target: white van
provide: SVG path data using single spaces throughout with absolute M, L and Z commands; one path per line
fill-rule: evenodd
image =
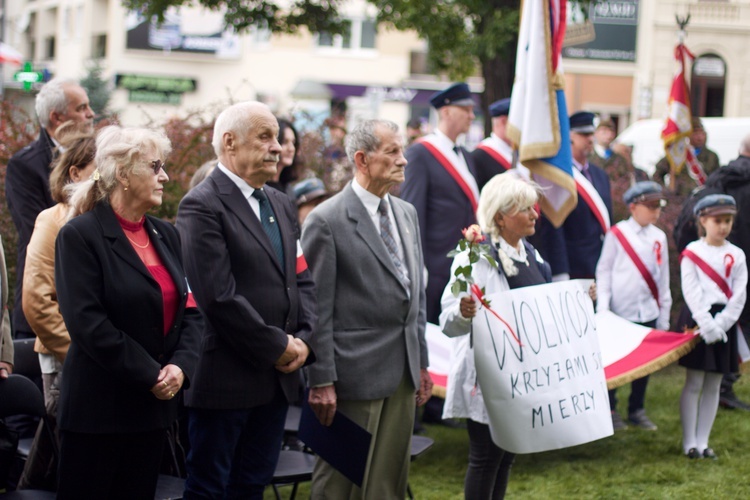
M 664 149 L 661 137 L 661 131 L 665 123 L 663 119 L 648 119 L 635 122 L 625 129 L 614 141 L 633 146 L 633 162 L 635 166 L 644 170 L 650 175 L 654 172 L 656 163 L 664 156 Z M 707 133 L 707 147 L 717 153 L 722 167 L 738 156 L 739 145 L 742 138 L 750 133 L 750 118 L 700 118 Z

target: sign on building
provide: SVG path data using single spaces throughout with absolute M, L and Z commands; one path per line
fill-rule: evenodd
M 588 6 L 588 19 L 584 15 L 581 5 L 576 2 L 570 2 L 568 9 L 568 24 L 565 41 L 562 53 L 564 57 L 576 59 L 604 60 L 634 62 L 636 58 L 636 43 L 639 0 L 593 0 Z

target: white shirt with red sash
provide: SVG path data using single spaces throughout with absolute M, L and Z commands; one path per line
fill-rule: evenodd
M 672 299 L 669 284 L 669 265 L 667 241 L 665 233 L 653 225 L 641 226 L 632 217 L 616 224 L 652 277 L 657 287 L 659 299 L 658 303 L 644 278 L 622 245 L 611 231 L 606 234 L 600 258 L 596 270 L 596 276 L 598 296 L 597 303 L 597 311 L 610 311 L 632 322 L 645 323 L 656 319 L 656 329 L 668 330 Z
M 695 254 L 715 271 L 725 281 L 733 293 L 730 299 L 716 282 L 703 271 L 690 258 L 682 258 L 680 266 L 681 272 L 681 283 L 683 295 L 695 321 L 701 328 L 713 321 L 725 332 L 737 322 L 744 307 L 746 299 L 746 288 L 748 276 L 745 253 L 738 247 L 728 242 L 720 246 L 709 245 L 702 238 L 689 244 L 686 248 Z M 712 318 L 709 311 L 713 304 L 726 304 L 723 310 Z
M 455 168 L 474 195 L 476 201 L 479 199 L 479 190 L 476 181 L 467 164 L 460 149 L 458 155 L 453 149 L 457 144 L 455 143 L 443 133 L 439 130 L 435 130 L 433 134 L 423 137 L 422 140 L 428 142 L 437 148 L 443 155 Z

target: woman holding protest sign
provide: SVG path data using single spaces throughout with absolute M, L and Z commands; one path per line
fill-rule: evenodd
M 550 267 L 524 238 L 533 235 L 538 215 L 535 206 L 539 196 L 539 186 L 520 177 L 514 170 L 492 177 L 482 190 L 477 215 L 479 226 L 474 225 L 464 231 L 464 237 L 454 258 L 451 274 L 454 278 L 446 287 L 441 300 L 440 325 L 446 335 L 461 338 L 454 346 L 454 361 L 449 374 L 443 418 L 466 418 L 470 442 L 469 462 L 464 489 L 466 499 L 500 499 L 504 497 L 511 468 L 515 455 L 495 445 L 490 437 L 489 420 L 477 379 L 470 336 L 472 319 L 476 314 L 482 292 L 488 294 L 550 282 L 551 276 Z

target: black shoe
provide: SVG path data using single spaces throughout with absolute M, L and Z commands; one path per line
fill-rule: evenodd
M 703 450 L 703 458 L 714 460 L 717 460 L 718 458 L 714 451 L 710 448 L 707 448 Z M 691 451 L 693 450 L 695 449 L 691 449 Z
M 692 459 L 697 459 L 701 458 L 701 455 L 696 448 L 690 448 L 686 454 L 685 455 L 687 458 Z
M 750 411 L 750 404 L 744 402 L 738 399 L 735 393 L 731 391 L 728 391 L 721 394 L 719 403 L 722 408 L 729 409 L 740 409 L 746 411 Z

